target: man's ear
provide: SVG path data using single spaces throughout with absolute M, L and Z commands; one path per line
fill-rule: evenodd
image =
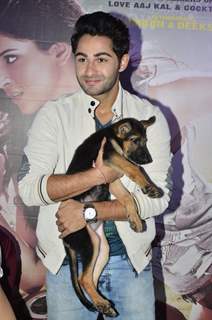
M 71 52 L 72 52 L 71 48 L 69 44 L 64 42 L 56 42 L 58 43 L 54 43 L 49 49 L 49 54 L 55 57 L 55 58 L 60 65 L 64 65 L 68 60 L 71 56 Z
M 120 63 L 119 72 L 123 72 L 127 67 L 129 62 L 129 54 L 124 54 L 121 59 Z

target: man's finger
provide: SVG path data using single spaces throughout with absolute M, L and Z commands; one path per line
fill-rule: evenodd
M 63 225 L 59 225 L 61 226 L 58 226 L 58 231 L 62 233 L 63 232 L 64 232 L 65 227 L 64 229 Z
M 63 224 L 60 220 L 56 220 L 56 225 L 59 226 L 63 225 Z
M 55 215 L 55 216 L 58 220 L 59 216 L 58 210 Z
M 102 140 L 100 150 L 101 148 L 103 152 L 104 146 L 105 144 L 107 140 L 106 141 L 106 137 L 105 136 Z
M 72 232 L 71 232 L 68 230 L 64 230 L 64 232 L 63 230 L 59 236 L 60 239 L 62 239 L 68 235 L 72 233 L 74 232 Z M 73 231 L 76 232 L 84 228 L 84 226 L 80 228 L 75 231 Z

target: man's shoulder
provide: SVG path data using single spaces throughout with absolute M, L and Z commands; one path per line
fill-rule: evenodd
M 50 100 L 43 106 L 47 108 L 51 106 L 55 106 L 55 107 L 63 105 L 68 103 L 70 104 L 78 99 L 80 99 L 81 93 L 80 91 L 77 91 L 72 93 L 66 94 L 65 94 L 55 99 Z
M 135 111 L 136 112 L 140 115 L 143 115 L 144 117 L 148 117 L 159 113 L 160 115 L 160 110 L 158 106 L 152 103 L 151 101 L 152 100 L 147 97 L 142 96 L 131 93 L 126 90 L 124 90 L 124 94 L 127 101 L 127 105 L 129 105 L 129 112 L 133 112 L 132 107 L 134 107 Z
M 50 123 L 52 127 L 53 123 L 57 123 L 58 119 L 63 119 L 67 117 L 70 112 L 71 108 L 70 106 L 75 104 L 71 103 L 72 99 L 72 94 L 68 94 L 70 95 L 65 95 L 60 97 L 56 99 L 47 101 L 38 111 L 35 115 L 32 124 L 30 128 L 30 131 L 35 130 L 42 127 L 42 124 L 45 128 L 45 126 L 49 126 Z
M 80 97 L 80 95 L 78 91 L 76 92 L 64 95 L 61 96 L 55 99 L 50 100 L 45 103 L 40 109 L 37 114 L 37 116 L 41 116 L 47 114 L 45 115 L 53 116 L 58 113 L 62 113 L 65 112 L 65 113 L 71 108 L 75 106 L 76 106 L 77 101 L 79 101 Z

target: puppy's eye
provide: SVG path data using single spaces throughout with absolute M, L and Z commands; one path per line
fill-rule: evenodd
M 137 136 L 131 136 L 129 140 L 134 143 L 137 144 L 139 144 L 140 140 Z
M 141 146 L 145 146 L 147 142 L 147 138 L 143 138 L 140 142 Z

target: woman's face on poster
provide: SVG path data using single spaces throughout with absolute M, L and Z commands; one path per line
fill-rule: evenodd
M 0 34 L 0 87 L 5 93 L 19 108 L 22 113 L 29 114 L 36 112 L 47 100 L 54 98 L 54 94 L 56 89 L 59 75 L 58 66 L 55 55 L 51 53 L 51 49 L 45 51 L 39 49 L 33 41 L 29 40 L 20 40 L 5 36 Z

